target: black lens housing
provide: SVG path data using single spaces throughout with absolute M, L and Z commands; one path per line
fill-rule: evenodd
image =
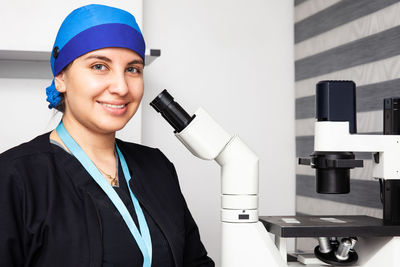
M 326 194 L 346 194 L 350 192 L 350 169 L 359 166 L 359 161 L 354 160 L 355 158 L 354 153 L 350 152 L 316 152 L 310 156 L 312 156 L 311 161 L 311 166 L 316 169 L 316 189 L 317 193 Z
M 168 93 L 166 89 L 164 89 L 150 104 L 154 109 L 162 115 L 175 130 L 175 132 L 180 132 L 193 120 L 194 116 L 192 117 L 176 102 L 175 102 L 173 97 Z

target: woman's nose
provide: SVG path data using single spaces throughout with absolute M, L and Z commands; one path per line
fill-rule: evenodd
M 112 77 L 109 77 L 113 80 L 112 81 L 109 88 L 110 93 L 112 93 L 121 95 L 125 95 L 128 93 L 129 87 L 128 89 L 128 84 L 125 76 L 125 72 L 115 72 Z

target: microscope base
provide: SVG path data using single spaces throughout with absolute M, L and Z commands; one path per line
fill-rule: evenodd
M 286 248 L 278 245 L 285 244 L 286 238 L 301 237 L 308 237 L 312 238 L 323 237 L 358 237 L 358 241 L 355 247 L 355 249 L 358 254 L 358 261 L 350 266 L 369 267 L 383 266 L 388 267 L 396 267 L 400 266 L 400 259 L 399 255 L 400 247 L 400 225 L 384 225 L 383 220 L 367 216 L 273 216 L 259 217 L 269 232 L 275 235 L 275 240 L 281 254 L 286 253 Z M 285 266 L 328 266 L 321 262 L 316 265 L 305 265 L 299 262 L 290 262 Z M 302 255 L 298 255 L 296 259 L 302 258 Z M 315 239 L 315 246 L 319 242 Z M 308 258 L 308 262 L 311 262 L 312 258 Z M 332 267 L 337 265 L 328 265 Z M 317 263 L 317 260 L 312 263 Z
M 281 255 L 270 235 L 261 222 L 251 223 L 232 223 L 222 222 L 222 242 L 221 267 L 242 267 L 246 266 L 257 267 L 286 267 L 287 265 L 281 256 Z

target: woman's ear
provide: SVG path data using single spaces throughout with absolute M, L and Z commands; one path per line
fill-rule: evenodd
M 66 78 L 65 71 L 61 71 L 56 77 L 55 75 L 55 82 L 56 90 L 61 93 L 65 93 L 66 89 L 65 78 Z

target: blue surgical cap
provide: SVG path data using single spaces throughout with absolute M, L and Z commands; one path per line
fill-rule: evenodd
M 82 55 L 94 50 L 109 47 L 115 47 L 128 48 L 135 52 L 145 60 L 145 43 L 140 29 L 133 15 L 126 11 L 116 8 L 103 5 L 91 4 L 76 9 L 69 14 L 63 22 L 58 32 L 52 51 L 50 60 L 52 71 L 54 76 L 58 75 L 66 66 Z M 50 109 L 59 105 L 62 98 L 61 94 L 56 90 L 53 78 L 52 84 L 46 89 L 47 99 Z

